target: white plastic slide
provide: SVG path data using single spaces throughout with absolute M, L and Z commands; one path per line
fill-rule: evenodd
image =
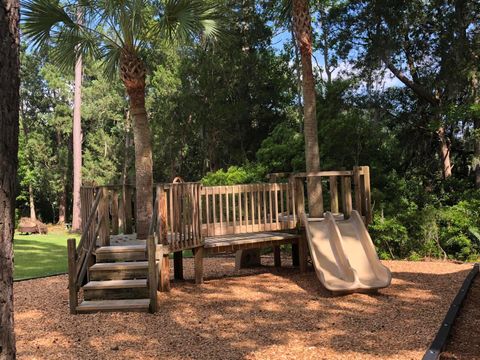
M 302 214 L 302 220 L 305 225 L 308 243 L 313 264 L 317 275 L 322 284 L 329 290 L 333 292 L 346 292 L 363 291 L 382 288 L 389 286 L 391 282 L 391 271 L 380 262 L 371 238 L 361 217 L 357 211 L 352 211 L 351 217 L 347 220 L 337 220 L 328 211 L 323 219 L 308 219 L 306 215 Z

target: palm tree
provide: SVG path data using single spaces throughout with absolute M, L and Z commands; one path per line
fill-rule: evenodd
M 298 46 L 300 50 L 302 74 L 302 81 L 304 104 L 304 130 L 305 146 L 306 168 L 307 172 L 316 172 L 320 170 L 320 164 L 316 110 L 316 98 L 315 83 L 312 66 L 312 51 L 313 45 L 311 19 L 308 0 L 293 0 L 287 2 L 287 7 L 291 9 L 291 13 L 293 21 L 293 29 Z M 323 210 L 322 191 L 320 178 L 316 177 L 308 178 L 307 187 L 310 215 L 312 217 L 319 217 L 323 216 Z
M 135 148 L 136 190 L 136 223 L 137 237 L 143 239 L 147 237 L 152 213 L 152 189 L 153 183 L 151 134 L 145 104 L 145 95 L 147 68 L 145 55 L 149 47 L 149 39 L 161 37 L 168 41 L 186 40 L 201 34 L 202 39 L 216 38 L 219 34 L 217 7 L 199 0 L 164 0 L 158 9 L 151 0 L 83 0 L 79 2 L 83 16 L 83 23 L 79 24 L 76 20 L 74 10 L 55 0 L 29 0 L 24 7 L 25 35 L 31 39 L 34 47 L 50 44 L 54 46 L 51 52 L 52 59 L 65 68 L 72 67 L 79 54 L 83 54 L 103 59 L 106 73 L 111 76 L 119 74 L 129 98 L 130 113 L 133 119 L 133 129 Z
M 0 291 L 0 359 L 15 359 L 15 349 L 13 299 L 13 245 L 15 200 L 16 194 L 15 189 L 17 169 L 19 118 L 19 29 L 18 25 L 19 17 L 19 0 L 0 0 L 0 55 L 0 161 Z

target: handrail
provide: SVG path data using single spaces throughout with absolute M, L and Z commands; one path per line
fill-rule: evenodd
M 88 229 L 89 229 L 92 222 L 95 217 L 97 210 L 98 206 L 102 196 L 102 192 L 98 191 L 96 195 L 95 200 L 92 206 L 90 214 L 85 227 L 83 228 L 87 230 L 83 232 L 78 246 L 77 249 L 81 249 L 85 240 L 88 235 Z
M 83 279 L 86 275 L 88 266 L 88 256 L 85 256 L 84 260 L 77 278 L 77 284 L 80 284 Z M 93 247 L 96 242 L 96 239 L 98 235 L 100 228 L 104 221 L 103 217 L 97 225 L 93 238 L 93 240 L 91 240 L 86 253 L 87 255 L 91 253 L 93 251 Z

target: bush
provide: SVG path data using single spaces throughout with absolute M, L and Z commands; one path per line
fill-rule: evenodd
M 267 173 L 265 168 L 261 165 L 255 164 L 248 164 L 241 167 L 233 166 L 229 167 L 227 171 L 221 169 L 217 171 L 209 173 L 203 177 L 201 181 L 203 185 L 209 186 L 226 185 L 244 184 L 260 182 L 264 181 Z
M 392 259 L 398 257 L 405 257 L 409 252 L 409 239 L 407 230 L 396 218 L 385 218 L 377 216 L 375 221 L 370 225 L 370 234 L 377 248 L 381 258 L 386 259 Z

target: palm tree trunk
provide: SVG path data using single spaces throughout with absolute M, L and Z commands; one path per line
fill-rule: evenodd
M 0 249 L 0 359 L 15 359 L 16 353 L 15 347 L 13 295 L 13 246 L 15 199 L 16 191 L 15 187 L 18 163 L 19 102 L 19 0 L 0 0 L 0 7 L 0 132 Z
M 81 117 L 81 110 L 82 70 L 82 58 L 80 54 L 77 59 L 75 66 L 75 77 L 74 100 L 73 123 L 73 198 L 72 231 L 80 231 L 81 227 L 81 208 L 80 191 L 82 180 L 82 176 L 81 172 L 82 166 L 82 152 Z M 80 24 L 82 16 L 80 9 L 77 14 L 77 20 Z
M 320 170 L 320 166 L 316 112 L 316 100 L 315 83 L 313 75 L 312 60 L 312 36 L 311 19 L 309 9 L 308 0 L 293 0 L 293 6 L 292 11 L 294 32 L 300 50 L 302 69 L 302 76 L 304 107 L 304 129 L 305 145 L 306 167 L 307 172 L 315 172 Z M 308 178 L 307 187 L 309 207 L 311 217 L 318 217 L 323 216 L 323 205 L 321 183 L 320 178 L 316 177 Z
M 138 239 L 147 239 L 153 209 L 153 166 L 150 129 L 144 102 L 145 98 L 144 93 L 140 94 L 136 93 L 132 94 L 129 91 L 130 101 L 130 111 L 133 118 L 133 129 L 135 149 L 136 191 L 136 230 Z
M 146 69 L 144 63 L 135 53 L 123 52 L 120 61 L 120 74 L 128 95 L 130 103 L 130 115 L 133 120 L 133 130 L 135 150 L 136 196 L 136 230 L 138 239 L 145 239 L 147 238 L 153 210 L 153 166 L 151 136 L 145 104 L 145 87 Z

